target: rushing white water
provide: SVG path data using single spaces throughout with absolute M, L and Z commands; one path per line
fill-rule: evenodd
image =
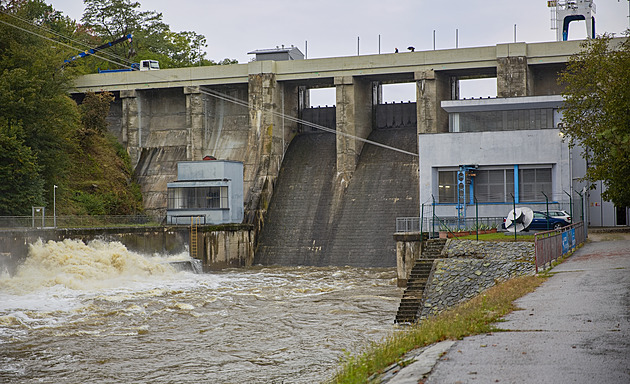
M 340 356 L 388 334 L 393 330 L 393 320 L 401 292 L 395 285 L 393 269 L 322 268 L 261 268 L 236 269 L 214 274 L 196 274 L 175 271 L 167 262 L 182 260 L 187 256 L 144 256 L 130 252 L 119 243 L 93 242 L 87 245 L 79 241 L 66 240 L 62 242 L 37 243 L 31 246 L 29 256 L 14 276 L 0 275 L 0 382 L 23 383 L 133 382 L 160 383 L 182 382 L 241 383 L 314 383 L 323 381 L 333 374 Z

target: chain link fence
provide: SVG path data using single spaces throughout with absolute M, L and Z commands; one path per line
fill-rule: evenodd
M 79 228 L 100 227 L 133 226 L 140 226 L 159 225 L 161 220 L 145 215 L 83 215 L 61 216 L 54 217 L 41 214 L 36 214 L 32 216 L 0 216 L 0 229 L 28 228 Z

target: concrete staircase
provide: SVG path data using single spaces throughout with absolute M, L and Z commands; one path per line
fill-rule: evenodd
M 395 319 L 395 323 L 413 323 L 417 321 L 422 307 L 424 290 L 428 282 L 433 265 L 434 260 L 439 257 L 447 239 L 437 239 L 435 240 L 429 240 L 425 242 L 421 258 L 417 259 L 408 277 L 407 286 L 405 290 Z

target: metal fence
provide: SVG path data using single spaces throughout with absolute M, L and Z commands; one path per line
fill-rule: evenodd
M 32 216 L 0 216 L 0 228 L 6 229 L 19 228 L 51 228 L 55 227 L 62 228 L 103 227 L 120 226 L 131 226 L 155 224 L 159 221 L 149 216 L 143 215 L 98 215 L 92 216 L 88 215 L 68 216 L 56 216 L 58 217 L 39 215 Z
M 427 232 L 432 233 L 449 230 L 452 231 L 500 228 L 503 223 L 503 217 L 471 217 L 467 218 L 449 217 L 424 217 L 421 223 L 420 217 L 402 217 L 396 219 L 396 233 L 413 232 Z
M 536 233 L 534 237 L 535 247 L 535 256 L 536 272 L 538 272 L 539 268 L 551 263 L 566 254 L 575 249 L 585 241 L 586 235 L 584 224 L 583 222 L 579 222 L 560 229 Z

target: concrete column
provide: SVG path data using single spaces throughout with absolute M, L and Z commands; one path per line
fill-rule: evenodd
M 373 90 L 370 82 L 356 77 L 348 76 L 335 77 L 334 82 L 336 89 L 336 131 L 345 135 L 337 134 L 337 172 L 343 185 L 347 185 L 356 167 L 364 142 L 355 138 L 367 139 L 372 130 Z
M 283 118 L 283 114 L 290 114 L 297 117 L 297 87 L 286 87 L 295 91 L 295 96 L 286 96 L 285 85 L 276 81 L 276 63 L 272 61 L 261 61 L 249 63 L 248 97 L 249 101 L 249 120 L 248 151 L 245 157 L 244 165 L 245 189 L 245 222 L 252 223 L 262 223 L 262 216 L 265 212 L 273 191 L 273 187 L 281 165 L 285 148 L 294 134 L 296 129 L 295 123 L 289 123 Z
M 501 44 L 497 45 L 497 97 L 502 98 L 527 96 L 531 94 L 530 90 L 533 89 L 531 82 L 533 79 L 528 68 L 527 57 L 527 47 L 526 43 L 514 43 L 512 44 Z
M 184 88 L 184 93 L 186 96 L 186 125 L 188 133 L 188 141 L 186 151 L 187 160 L 192 161 L 202 160 L 203 156 L 203 135 L 205 118 L 204 103 L 204 95 L 200 93 L 200 86 L 188 86 Z
M 121 121 L 122 127 L 122 144 L 126 149 L 130 156 L 131 164 L 134 168 L 138 162 L 140 154 L 140 130 L 141 124 L 140 109 L 139 105 L 140 101 L 136 90 L 120 90 L 120 97 L 122 101 L 122 117 Z
M 437 73 L 433 70 L 427 70 L 414 73 L 417 87 L 417 129 L 418 133 L 437 133 L 448 132 L 448 113 L 441 108 L 441 100 L 451 100 L 451 88 L 450 79 L 448 76 Z

